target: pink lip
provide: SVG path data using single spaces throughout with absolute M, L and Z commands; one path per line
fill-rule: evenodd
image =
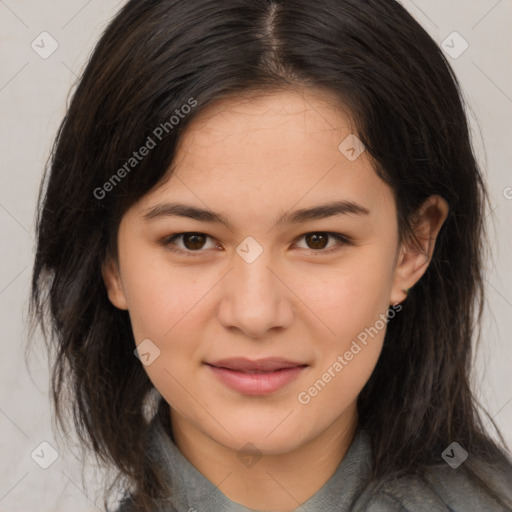
M 300 363 L 290 361 L 280 358 L 270 358 L 255 360 L 254 361 L 244 358 L 230 358 L 206 364 L 220 381 L 234 390 L 247 395 L 265 395 L 270 394 L 280 389 L 297 378 L 307 365 Z

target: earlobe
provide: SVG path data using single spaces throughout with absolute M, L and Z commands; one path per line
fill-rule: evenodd
M 401 246 L 395 272 L 395 278 L 390 299 L 390 304 L 396 304 L 404 301 L 410 289 L 422 277 L 431 261 L 434 250 L 436 240 L 440 230 L 448 215 L 449 209 L 447 202 L 440 196 L 435 195 L 427 198 L 417 212 L 412 225 L 415 239 L 404 241 Z
M 128 310 L 127 302 L 120 275 L 118 264 L 113 258 L 109 257 L 102 265 L 101 272 L 110 302 L 116 307 L 123 310 Z

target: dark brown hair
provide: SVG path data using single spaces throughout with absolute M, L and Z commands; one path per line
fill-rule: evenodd
M 478 480 L 478 461 L 509 464 L 506 453 L 488 436 L 469 382 L 472 350 L 483 305 L 482 257 L 486 192 L 473 152 L 459 83 L 438 45 L 396 0 L 131 0 L 120 10 L 102 35 L 81 77 L 58 133 L 40 192 L 37 249 L 32 281 L 31 312 L 42 326 L 52 359 L 52 392 L 56 415 L 63 427 L 65 411 L 70 411 L 82 443 L 91 447 L 103 462 L 115 464 L 139 510 L 150 510 L 154 499 L 163 494 L 163 480 L 143 447 L 149 421 L 144 416 L 144 404 L 153 386 L 133 351 L 135 346 L 128 313 L 117 309 L 109 302 L 99 268 L 109 252 L 116 256 L 116 234 L 121 217 L 130 206 L 169 175 L 178 142 L 189 122 L 206 106 L 219 99 L 298 86 L 333 92 L 354 117 L 358 135 L 375 161 L 375 170 L 395 191 L 400 236 L 412 236 L 411 223 L 415 211 L 428 196 L 438 194 L 448 202 L 451 211 L 440 232 L 430 266 L 404 302 L 402 312 L 389 322 L 379 362 L 357 400 L 361 426 L 369 432 L 374 456 L 373 477 L 419 471 L 441 461 L 440 454 L 454 439 L 472 455 L 464 466 Z M 119 172 L 137 150 L 163 125 L 161 137 L 145 158 Z M 492 482 L 477 481 L 492 494 Z M 169 121 L 179 114 L 179 123 Z

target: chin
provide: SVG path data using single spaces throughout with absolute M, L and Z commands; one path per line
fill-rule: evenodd
M 262 455 L 276 455 L 290 452 L 300 447 L 309 437 L 308 432 L 303 424 L 298 424 L 296 419 L 286 425 L 287 419 L 280 423 L 287 415 L 282 415 L 279 421 L 264 419 L 260 417 L 247 418 L 243 421 L 230 421 L 226 427 L 231 435 L 230 437 L 224 430 L 215 429 L 211 436 L 220 444 L 236 451 L 240 450 L 242 447 L 249 443 L 255 446 Z M 292 419 L 293 413 L 288 419 Z

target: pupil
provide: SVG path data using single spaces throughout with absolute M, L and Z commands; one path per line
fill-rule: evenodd
M 312 248 L 319 249 L 323 249 L 325 246 L 325 242 L 327 238 L 324 234 L 314 233 L 316 234 L 308 235 L 307 236 L 308 245 L 313 246 Z M 320 242 L 320 246 L 321 247 L 317 246 L 319 238 L 323 238 L 324 243 L 322 244 L 321 240 Z M 313 240 L 312 245 L 310 242 L 312 238 Z
M 198 234 L 189 234 L 184 237 L 185 241 L 185 244 L 188 249 L 200 249 L 204 242 L 204 235 Z M 186 243 L 187 240 L 191 240 L 192 238 L 192 243 Z M 199 241 L 196 240 L 199 239 Z

